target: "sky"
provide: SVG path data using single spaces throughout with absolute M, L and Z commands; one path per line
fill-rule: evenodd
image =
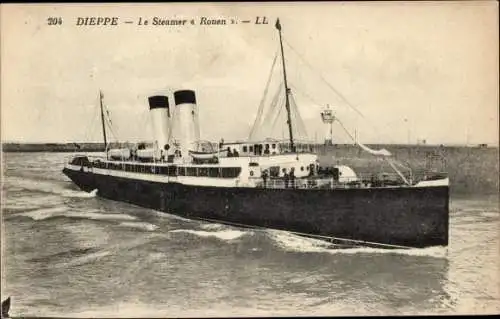
M 178 4 L 101 4 L 31 5 L 11 4 L 1 5 L 1 141 L 30 142 L 101 141 L 98 92 L 102 89 L 112 124 L 111 140 L 130 141 L 153 139 L 146 97 L 157 94 L 170 94 L 179 88 L 196 90 L 202 138 L 208 140 L 236 140 L 248 137 L 264 92 L 273 59 L 279 47 L 278 34 L 273 22 L 279 17 L 282 25 L 288 79 L 310 139 L 323 141 L 325 129 L 319 114 L 328 103 L 349 132 L 356 132 L 360 141 L 366 143 L 414 143 L 424 138 L 428 144 L 498 144 L 498 90 L 499 86 L 498 2 L 415 2 L 272 3 Z M 196 25 L 170 26 L 137 26 L 138 18 L 151 20 L 155 17 L 166 19 L 195 19 Z M 76 26 L 77 17 L 118 16 L 119 26 Z M 235 19 L 241 23 L 231 25 L 198 25 L 200 17 Z M 349 137 L 337 122 L 333 130 L 335 142 L 351 142 Z M 272 96 L 281 76 L 278 69 L 268 94 Z M 63 25 L 47 25 L 48 17 L 62 17 Z M 266 17 L 268 24 L 255 25 L 256 17 Z M 286 137 L 283 120 L 276 132 Z

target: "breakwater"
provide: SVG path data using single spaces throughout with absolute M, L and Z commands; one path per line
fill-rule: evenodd
M 385 148 L 390 151 L 396 161 L 404 165 L 411 167 L 413 172 L 423 171 L 430 166 L 438 171 L 446 171 L 450 179 L 450 189 L 452 194 L 457 195 L 476 194 L 493 195 L 499 193 L 499 147 L 436 146 L 426 145 L 370 145 L 371 148 L 378 149 Z M 320 162 L 325 164 L 342 164 L 352 166 L 357 172 L 392 171 L 388 163 L 381 158 L 370 154 L 353 145 L 334 145 L 320 148 Z M 405 168 L 399 167 L 403 173 Z
M 2 143 L 2 151 L 5 152 L 81 152 L 99 152 L 104 150 L 104 143 L 94 142 L 73 142 L 71 143 Z M 119 147 L 120 143 L 110 143 L 110 148 Z

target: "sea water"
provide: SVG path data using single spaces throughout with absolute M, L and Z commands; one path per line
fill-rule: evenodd
M 4 153 L 4 163 L 2 199 L 2 298 L 12 296 L 11 316 L 120 317 L 288 316 L 301 315 L 377 315 L 498 313 L 500 309 L 500 216 L 497 196 L 468 195 L 450 198 L 450 246 L 404 250 L 360 248 L 335 250 L 327 243 L 274 230 L 253 230 L 191 220 L 152 210 L 100 198 L 94 193 L 81 192 L 61 172 L 66 154 L 56 153 Z

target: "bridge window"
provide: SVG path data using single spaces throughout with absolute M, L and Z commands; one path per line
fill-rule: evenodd
M 247 151 L 247 146 L 243 146 L 243 152 L 246 153 Z

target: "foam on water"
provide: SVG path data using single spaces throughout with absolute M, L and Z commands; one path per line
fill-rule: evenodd
M 60 194 L 67 190 L 61 183 L 55 180 L 50 181 L 46 180 L 35 179 L 27 177 L 7 176 L 5 179 L 5 185 L 10 189 L 22 189 L 42 192 Z
M 67 190 L 62 192 L 61 194 L 63 197 L 76 198 L 91 198 L 96 197 L 98 191 L 99 190 L 95 189 L 90 192 L 81 191 Z
M 209 232 L 211 231 L 193 230 L 182 229 L 179 229 L 170 231 L 168 232 L 172 233 L 186 233 L 195 235 L 201 237 L 215 237 L 222 240 L 233 240 L 235 239 L 251 233 L 252 232 L 233 230 L 225 230 L 217 231 Z
M 421 256 L 441 258 L 445 258 L 447 255 L 447 247 L 439 246 L 423 248 L 397 249 L 389 249 L 365 247 L 359 247 L 336 249 L 334 244 L 331 244 L 324 241 L 295 235 L 285 231 L 271 230 L 266 230 L 270 238 L 281 248 L 288 251 L 308 253 L 350 254 L 393 254 L 413 256 Z
M 65 317 L 80 318 L 111 317 L 144 318 L 162 318 L 166 315 L 170 317 L 219 317 L 223 316 L 236 317 L 257 317 L 277 315 L 286 316 L 294 313 L 294 311 L 289 309 L 279 309 L 267 310 L 252 306 L 246 307 L 237 307 L 233 305 L 223 303 L 197 308 L 187 308 L 183 306 L 173 305 L 157 305 L 147 304 L 137 301 L 121 302 L 107 306 L 93 307 L 90 311 L 87 306 L 81 308 L 85 310 L 65 314 Z M 43 314 L 46 316 L 60 316 L 60 314 L 48 312 Z
M 219 230 L 229 227 L 227 226 L 222 224 L 214 223 L 210 223 L 208 224 L 202 224 L 200 227 L 205 230 Z
M 68 189 L 66 185 L 57 180 L 44 180 L 29 178 L 30 177 L 23 178 L 15 176 L 9 176 L 5 179 L 5 183 L 8 187 L 9 191 L 19 191 L 24 190 L 55 194 L 63 197 L 78 198 L 91 198 L 96 196 L 98 191 L 99 190 L 95 189 L 89 193 L 84 191 Z
M 124 214 L 107 214 L 101 213 L 97 210 L 90 211 L 86 212 L 71 212 L 68 207 L 60 206 L 62 207 L 56 207 L 44 208 L 31 211 L 19 214 L 19 216 L 25 216 L 33 219 L 34 220 L 42 220 L 50 218 L 59 217 L 76 218 L 98 220 L 135 220 L 136 217 Z
M 154 231 L 159 228 L 159 226 L 152 224 L 144 222 L 121 222 L 119 225 L 124 227 L 140 229 L 141 230 L 150 231 Z
M 91 252 L 81 256 L 71 258 L 70 260 L 62 262 L 55 264 L 55 267 L 60 268 L 65 268 L 87 264 L 93 263 L 98 261 L 104 257 L 109 256 L 114 256 L 126 253 L 131 251 L 136 248 L 149 242 L 152 238 L 157 237 L 164 237 L 152 234 L 145 237 L 141 237 L 136 239 L 130 240 L 120 241 L 113 244 L 109 244 L 101 245 L 102 249 L 96 251 L 88 249 L 93 252 Z
M 42 220 L 56 216 L 61 215 L 67 212 L 68 208 L 66 207 L 52 207 L 48 208 L 37 209 L 27 212 L 18 214 L 19 216 L 23 216 L 28 217 L 34 220 Z
M 484 217 L 500 217 L 500 212 L 489 211 L 485 211 L 480 214 Z
M 65 268 L 74 266 L 78 266 L 86 264 L 92 263 L 102 258 L 111 254 L 111 252 L 109 251 L 99 251 L 97 252 L 91 253 L 86 255 L 74 258 L 67 262 L 58 263 L 53 266 L 56 268 Z
M 155 210 L 151 210 L 147 213 L 150 215 L 155 216 L 161 218 L 166 218 L 173 219 L 181 221 L 190 222 L 196 222 L 195 220 L 186 218 L 176 215 L 165 212 L 163 212 Z

